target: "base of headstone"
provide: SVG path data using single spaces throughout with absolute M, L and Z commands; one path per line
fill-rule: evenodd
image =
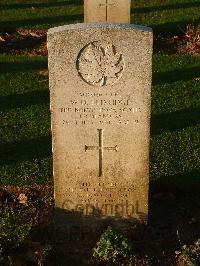
M 89 240 L 98 239 L 105 229 L 109 226 L 121 233 L 125 235 L 131 236 L 133 238 L 137 237 L 137 229 L 147 225 L 147 217 L 143 216 L 139 223 L 138 219 L 131 218 L 133 219 L 124 219 L 121 217 L 112 217 L 114 218 L 108 217 L 88 216 L 84 216 L 79 213 L 73 213 L 59 209 L 55 209 L 55 238 L 56 242 L 60 243 L 68 241 L 75 241 L 73 240 L 82 241 Z
M 103 232 L 109 227 L 136 243 L 141 244 L 139 243 L 143 241 L 142 236 L 147 224 L 145 220 L 142 222 L 138 222 L 138 220 L 115 218 L 85 217 L 79 214 L 73 214 L 66 212 L 62 210 L 56 209 L 55 212 L 55 226 L 53 234 L 53 241 L 56 248 L 56 258 L 57 262 L 61 261 L 62 265 L 82 265 L 80 266 L 89 265 L 96 265 L 96 259 L 93 263 L 93 250 L 100 238 Z

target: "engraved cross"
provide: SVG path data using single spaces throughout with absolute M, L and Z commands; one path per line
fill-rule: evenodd
M 110 5 L 109 0 L 106 0 L 105 3 L 106 4 L 99 4 L 99 7 L 106 6 L 106 11 L 105 9 L 106 13 L 106 21 L 108 21 L 108 7 L 111 6 L 115 5 L 116 4 L 112 3 Z
M 97 176 L 101 177 L 103 174 L 103 154 L 104 150 L 112 150 L 117 152 L 118 148 L 117 145 L 114 147 L 105 147 L 103 144 L 103 129 L 97 129 L 99 136 L 99 146 L 89 146 L 85 145 L 85 153 L 88 150 L 98 150 L 99 152 L 99 175 Z

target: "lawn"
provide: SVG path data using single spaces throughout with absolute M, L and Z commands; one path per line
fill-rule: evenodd
M 50 127 L 49 97 L 48 82 L 45 77 L 40 74 L 42 70 L 47 68 L 47 58 L 40 56 L 30 57 L 1 54 L 0 59 L 1 74 L 0 79 L 0 95 L 1 103 L 0 107 L 1 119 L 0 135 L 1 139 L 0 154 L 0 166 L 1 184 L 43 184 L 52 182 L 51 136 Z M 163 52 L 154 54 L 153 63 L 152 115 L 151 177 L 152 183 L 157 183 L 188 186 L 188 183 L 195 185 L 198 181 L 198 177 L 200 169 L 200 133 L 199 128 L 200 94 L 199 89 L 200 85 L 200 60 L 199 55 L 194 56 L 177 54 L 169 55 Z M 25 27 L 31 29 L 44 29 L 66 23 L 74 23 L 83 21 L 83 12 L 82 1 L 44 1 L 26 1 L 2 0 L 0 6 L 0 32 L 13 31 L 19 27 Z M 172 34 L 172 31 L 178 31 L 189 23 L 196 23 L 199 19 L 199 12 L 200 1 L 189 2 L 185 0 L 167 1 L 163 2 L 159 0 L 147 1 L 132 2 L 132 22 L 153 26 L 155 31 L 160 31 L 164 34 Z
M 177 190 L 179 188 L 189 189 L 193 186 L 200 185 L 199 173 L 200 165 L 200 115 L 200 82 L 198 78 L 200 75 L 200 56 L 176 55 L 172 56 L 164 55 L 154 55 L 154 65 L 152 101 L 152 139 L 151 168 L 151 176 L 152 180 L 156 180 L 162 182 L 164 187 L 175 185 Z
M 0 166 L 1 184 L 43 184 L 52 182 L 52 165 L 48 80 L 40 74 L 42 70 L 47 68 L 47 58 L 40 56 L 31 57 L 0 54 L 0 60 L 1 74 L 0 78 L 1 116 L 1 126 L 0 131 L 1 141 Z M 182 185 L 186 187 L 199 183 L 198 178 L 200 166 L 200 132 L 199 128 L 200 94 L 200 56 L 196 56 L 175 54 L 171 55 L 160 53 L 154 54 L 153 65 L 152 117 L 151 174 L 152 183 L 160 183 L 166 185 Z M 77 14 L 82 15 L 82 1 L 24 1 L 19 2 L 11 1 L 1 1 L 0 21 L 0 27 L 6 29 L 8 21 L 9 27 L 46 28 L 60 24 L 77 21 Z M 134 13 L 132 18 L 137 22 L 158 27 L 165 25 L 172 27 L 166 23 L 170 22 L 177 23 L 181 17 L 187 20 L 191 20 L 198 17 L 197 12 L 200 2 L 196 1 L 192 3 L 185 1 L 165 1 L 164 5 L 161 1 L 155 0 L 150 3 L 146 1 L 136 1 L 132 4 Z M 56 19 L 69 16 L 71 21 Z M 178 24 L 174 25 L 175 30 Z
M 23 27 L 37 29 L 47 29 L 54 26 L 62 25 L 72 23 L 83 22 L 83 0 L 45 0 L 41 1 L 35 0 L 29 1 L 1 0 L 0 9 L 0 32 L 7 30 L 12 30 Z M 191 1 L 187 0 L 165 0 L 167 1 L 155 0 L 150 1 L 142 0 L 132 0 L 131 23 L 147 25 L 152 27 L 155 32 L 174 32 L 179 33 L 183 31 L 188 24 L 198 24 L 200 21 L 199 7 L 200 9 L 200 1 L 198 0 Z
M 0 168 L 1 184 L 17 184 L 44 183 L 51 180 L 51 146 L 50 123 L 49 100 L 48 83 L 42 81 L 46 78 L 38 73 L 39 71 L 47 67 L 47 58 L 43 57 L 22 57 L 4 55 L 0 55 L 0 66 L 1 70 L 0 83 L 0 97 L 1 101 L 0 110 L 1 118 L 0 137 L 1 141 L 0 152 Z
M 44 76 L 40 74 L 41 70 L 47 67 L 47 57 L 36 57 L 14 56 L 0 55 L 1 77 L 0 76 L 1 117 L 1 126 L 0 130 L 1 140 L 1 164 L 0 168 L 1 180 L 1 184 L 31 184 L 36 183 L 43 184 L 52 180 L 51 140 L 50 125 L 49 98 L 48 84 Z M 167 55 L 154 54 L 153 73 L 152 112 L 152 141 L 151 164 L 151 180 L 159 180 L 167 185 L 169 183 L 183 183 L 186 187 L 190 184 L 195 186 L 197 182 L 200 184 L 198 177 L 200 166 L 200 123 L 199 119 L 200 103 L 200 83 L 199 79 L 200 73 L 200 56 L 178 55 L 169 56 Z
M 171 247 L 171 255 L 174 259 L 174 252 L 177 247 L 177 235 L 179 230 L 182 235 L 180 246 L 185 243 L 192 244 L 199 235 L 197 229 L 200 224 L 199 202 L 200 174 L 200 57 L 199 53 L 188 54 L 189 49 L 178 50 L 174 40 L 184 40 L 186 28 L 188 24 L 196 25 L 200 24 L 199 14 L 200 0 L 191 1 L 187 0 L 151 0 L 135 0 L 132 4 L 131 19 L 132 23 L 147 25 L 153 27 L 155 36 L 153 62 L 152 110 L 151 123 L 150 180 L 150 199 L 149 224 L 147 238 L 151 239 L 149 245 L 157 256 L 157 248 L 168 251 Z M 31 217 L 39 212 L 44 221 L 48 220 L 45 215 L 53 207 L 52 188 L 53 183 L 51 139 L 50 110 L 45 33 L 48 28 L 60 25 L 79 22 L 83 22 L 83 0 L 41 0 L 24 1 L 20 0 L 1 0 L 0 7 L 0 187 L 0 199 L 7 204 L 7 195 L 11 195 L 11 205 L 21 209 Z M 19 193 L 25 194 L 25 205 L 18 204 Z M 45 230 L 40 225 L 38 236 L 42 238 Z M 1 263 L 1 245 L 0 247 L 0 265 Z M 187 38 L 183 44 L 187 46 Z M 162 236 L 167 233 L 167 238 Z M 26 206 L 26 194 L 28 202 Z M 14 225 L 16 219 L 14 214 Z M 163 246 L 157 244 L 162 242 Z
M 167 0 L 163 1 L 159 0 L 155 0 L 149 1 L 143 0 L 139 1 L 133 1 L 132 6 L 132 23 L 141 24 L 147 25 L 153 28 L 154 32 L 159 32 L 167 34 L 170 33 L 181 33 L 185 28 L 189 24 L 196 25 L 200 23 L 200 14 L 199 10 L 200 6 L 200 0 Z

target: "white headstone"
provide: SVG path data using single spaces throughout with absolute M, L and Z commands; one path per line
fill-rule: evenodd
M 129 219 L 136 221 L 146 221 L 148 213 L 149 156 L 150 128 L 151 99 L 152 53 L 152 32 L 150 28 L 135 25 L 97 23 L 93 24 L 82 24 L 70 25 L 54 28 L 48 31 L 49 75 L 50 80 L 53 151 L 55 202 L 57 209 L 79 214 L 84 217 L 115 218 Z
M 84 21 L 87 22 L 103 22 L 122 23 L 130 23 L 130 16 L 131 0 L 84 0 Z

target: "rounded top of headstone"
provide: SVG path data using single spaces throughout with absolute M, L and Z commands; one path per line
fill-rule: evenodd
M 68 30 L 66 31 L 73 30 L 84 29 L 103 28 L 121 29 L 143 31 L 141 32 L 151 33 L 153 32 L 151 28 L 149 27 L 133 24 L 122 23 L 116 24 L 118 23 L 111 23 L 102 22 L 98 23 L 83 23 L 71 24 L 57 27 L 51 28 L 48 31 L 48 35 L 51 34 L 62 32 Z

